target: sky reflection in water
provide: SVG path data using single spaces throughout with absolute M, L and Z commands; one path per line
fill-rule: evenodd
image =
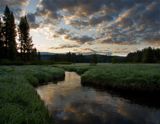
M 44 86 L 38 88 L 37 91 L 41 98 L 44 102 L 48 109 L 51 115 L 54 119 L 56 124 L 160 124 L 160 110 L 155 109 L 140 105 L 130 103 L 130 101 L 117 96 L 113 96 L 110 94 L 106 92 L 98 91 L 92 88 L 82 87 L 80 83 L 80 76 L 73 72 L 66 72 L 66 74 L 65 81 L 60 82 L 57 84 L 51 84 Z

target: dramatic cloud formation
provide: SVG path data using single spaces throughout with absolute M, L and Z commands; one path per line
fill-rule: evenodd
M 7 4 L 18 9 L 20 11 L 23 6 L 28 6 L 30 13 L 27 15 L 33 29 L 39 30 L 40 28 L 44 28 L 44 32 L 51 31 L 48 34 L 44 33 L 48 37 L 53 38 L 49 41 L 55 41 L 56 45 L 51 48 L 59 49 L 60 48 L 65 49 L 72 48 L 74 52 L 80 50 L 85 51 L 89 51 L 89 49 L 86 49 L 86 43 L 89 47 L 91 52 L 96 52 L 95 48 L 99 48 L 99 53 L 101 48 L 102 53 L 106 52 L 102 46 L 106 46 L 107 49 L 109 45 L 113 49 L 109 50 L 114 54 L 126 54 L 131 51 L 144 48 L 144 47 L 149 46 L 159 47 L 160 43 L 160 0 L 35 0 L 36 2 L 35 8 L 31 7 L 33 0 L 1 0 L 0 8 Z M 75 51 L 73 41 L 81 46 L 83 48 Z M 130 50 L 123 47 L 129 46 Z M 66 45 L 66 41 L 68 44 L 70 45 Z M 117 45 L 119 46 L 117 51 Z
M 29 1 L 31 0 L 0 0 L 0 13 L 2 13 L 2 10 L 3 12 L 5 6 L 7 5 L 11 8 L 12 8 L 13 11 L 17 13 L 14 14 L 18 17 L 19 15 L 23 15 L 25 12 L 24 8 L 28 5 L 29 5 Z
M 30 0 L 1 0 L 0 2 L 0 6 L 3 7 L 7 5 L 10 6 L 14 6 L 17 5 L 15 6 L 19 5 L 19 6 L 23 5 L 27 5 L 29 1 Z
M 80 44 L 84 44 L 85 43 L 94 41 L 94 38 L 88 36 L 84 36 L 78 37 L 76 36 L 66 35 L 65 39 L 72 40 L 78 42 Z

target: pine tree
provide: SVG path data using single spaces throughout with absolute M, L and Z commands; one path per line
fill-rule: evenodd
M 16 60 L 17 50 L 16 37 L 16 32 L 15 28 L 16 30 L 15 19 L 13 14 L 11 11 L 11 18 L 10 16 L 11 20 L 10 19 L 11 23 L 10 21 L 11 25 L 11 28 L 10 26 L 11 33 L 10 40 L 8 44 L 9 46 L 9 58 L 12 60 Z
M 17 51 L 16 40 L 16 28 L 14 16 L 13 14 L 8 7 L 7 5 L 4 12 L 4 19 L 3 17 L 4 23 L 4 30 L 5 38 L 4 47 L 5 45 L 6 58 L 10 59 L 11 60 L 16 60 Z
M 0 59 L 3 59 L 4 55 L 4 37 L 3 28 L 3 24 L 1 20 L 1 17 L 0 20 Z
M 32 37 L 31 37 L 29 32 L 30 30 L 29 24 L 26 16 L 23 17 L 22 16 L 20 21 L 19 28 L 19 33 L 20 49 L 20 53 L 23 61 L 24 60 L 28 60 L 28 61 L 32 59 L 33 48 Z
M 5 36 L 5 40 L 4 44 L 6 48 L 6 53 L 7 55 L 8 43 L 8 39 L 9 39 L 8 35 L 10 30 L 9 25 L 9 23 L 10 11 L 8 7 L 7 5 L 4 12 L 4 17 L 3 18 L 5 27 L 4 28 Z

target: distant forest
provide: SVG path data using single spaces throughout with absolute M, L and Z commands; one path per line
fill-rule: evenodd
M 28 21 L 26 16 L 20 18 L 19 26 L 18 24 L 16 27 L 14 15 L 12 11 L 10 10 L 8 6 L 5 7 L 4 13 L 2 17 L 0 17 L 0 62 L 3 62 L 1 63 L 8 61 L 12 62 L 17 61 L 29 61 L 38 59 L 38 54 L 36 48 L 35 49 L 32 42 L 32 38 L 30 35 L 30 29 Z M 18 43 L 17 44 L 16 39 L 18 39 Z
M 59 62 L 63 63 L 67 62 L 68 63 L 111 63 L 113 59 L 114 60 L 117 60 L 115 61 L 122 63 L 120 62 L 124 62 L 125 57 L 115 56 L 99 55 L 100 54 L 86 55 L 80 54 L 70 53 L 71 52 L 64 54 L 52 54 L 54 55 L 46 54 L 41 54 L 41 60 L 47 60 L 55 62 Z
M 149 47 L 140 51 L 132 52 L 134 53 L 129 53 L 126 57 L 120 56 L 113 56 L 101 55 L 97 54 L 89 55 L 78 54 L 78 55 L 74 53 L 61 54 L 45 55 L 41 55 L 41 60 L 48 60 L 56 62 L 62 62 L 79 63 L 160 63 L 160 49 L 154 49 L 150 47 Z
M 134 53 L 129 53 L 126 58 L 126 62 L 139 63 L 160 63 L 160 49 L 158 48 L 159 49 L 154 49 L 150 47 L 149 47 L 147 48 L 146 48 L 140 51 L 132 52 Z

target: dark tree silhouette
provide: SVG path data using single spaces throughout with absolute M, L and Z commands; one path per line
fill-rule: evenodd
M 143 50 L 143 55 L 142 62 L 145 63 L 154 63 L 154 53 L 151 47 L 147 48 Z
M 126 58 L 127 62 L 142 63 L 159 63 L 160 61 L 160 49 L 154 49 L 150 47 L 144 49 L 143 50 L 131 53 L 128 54 Z
M 98 63 L 98 59 L 96 54 L 93 54 L 92 57 L 91 64 L 96 65 Z
M 16 38 L 16 28 L 14 16 L 13 14 L 8 7 L 7 5 L 4 12 L 3 22 L 4 20 L 4 32 L 5 38 L 4 45 L 5 49 L 6 57 L 7 58 L 11 60 L 16 60 L 17 51 Z
M 66 54 L 67 60 L 68 62 L 72 62 L 72 58 L 73 60 L 72 55 L 70 52 Z
M 38 58 L 38 56 L 36 48 L 33 48 L 32 38 L 30 35 L 30 29 L 28 21 L 26 17 L 27 16 L 25 16 L 21 18 L 18 30 L 19 32 L 20 49 L 20 53 L 18 52 L 16 40 L 17 33 L 16 28 L 15 20 L 13 12 L 11 11 L 10 10 L 8 6 L 6 6 L 4 13 L 0 19 L 0 64 L 4 64 L 9 62 L 10 63 L 18 62 L 18 60 L 24 60 L 28 61 L 33 60 L 37 60 Z M 22 55 L 21 56 L 21 57 L 18 56 Z M 4 60 L 6 61 L 1 61 Z
M 20 53 L 23 61 L 24 60 L 28 60 L 28 61 L 32 59 L 32 54 L 36 52 L 35 51 L 37 50 L 33 49 L 33 45 L 31 36 L 30 35 L 30 31 L 29 33 L 30 29 L 29 24 L 26 16 L 23 17 L 22 16 L 20 21 L 19 28 L 19 33 L 20 49 Z
M 0 19 L 0 60 L 4 58 L 4 38 L 3 25 L 1 18 Z

